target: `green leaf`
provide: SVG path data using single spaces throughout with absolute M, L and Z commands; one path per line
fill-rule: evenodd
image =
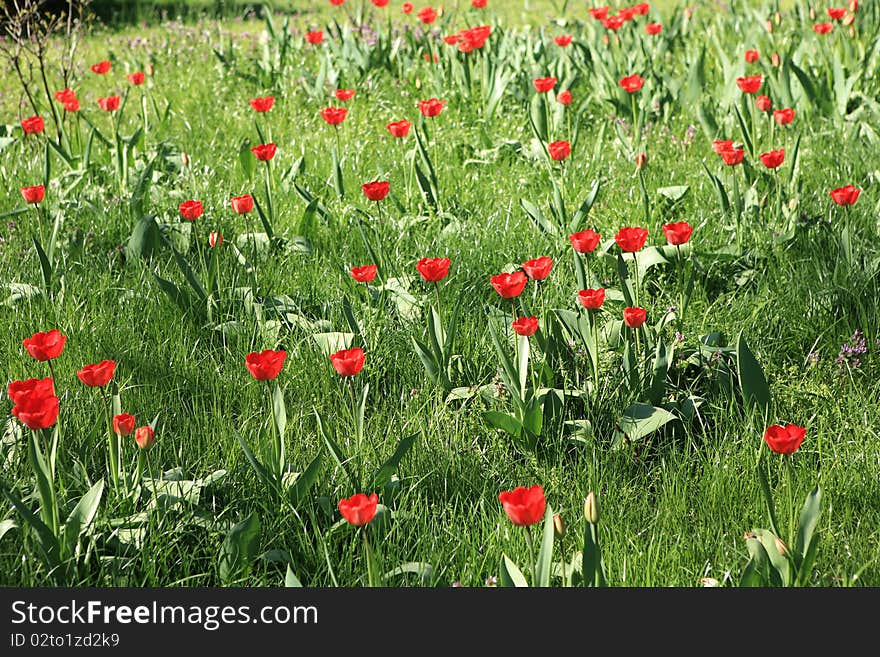
M 300 581 L 294 573 L 289 564 L 287 566 L 285 578 L 285 587 L 292 588 L 302 588 L 303 586 Z
M 309 491 L 315 484 L 317 480 L 323 460 L 323 456 L 319 453 L 311 462 L 303 473 L 302 472 L 289 487 L 288 494 L 292 503 L 295 507 L 305 500 Z
M 244 138 L 240 144 L 239 149 L 239 162 L 245 178 L 249 180 L 252 177 L 255 170 L 256 162 L 255 156 L 250 149 L 251 145 L 249 138 Z
M 528 583 L 525 577 L 513 561 L 512 561 L 503 553 L 499 571 L 498 584 L 501 587 L 529 587 Z
M 747 538 L 746 542 L 750 557 L 749 561 L 744 569 L 739 585 L 741 587 L 761 587 L 766 586 L 769 580 L 769 568 L 770 566 L 769 557 L 762 543 L 755 538 Z
M 348 469 L 346 465 L 347 459 L 339 446 L 329 435 L 324 427 L 323 421 L 316 408 L 314 412 L 316 416 L 319 431 L 331 455 L 348 479 L 353 488 L 358 489 L 360 488 L 357 481 Z
M 634 403 L 624 411 L 623 415 L 617 422 L 619 428 L 615 430 L 615 447 L 623 442 L 624 435 L 631 443 L 640 440 L 652 434 L 668 423 L 676 419 L 672 413 L 665 409 L 642 403 Z
M 160 249 L 162 242 L 160 231 L 153 215 L 145 215 L 140 218 L 134 228 L 126 244 L 126 250 L 129 258 L 134 259 L 142 257 L 149 258 Z
M 812 492 L 808 494 L 799 516 L 798 529 L 795 550 L 797 555 L 804 561 L 810 550 L 814 532 L 821 514 L 821 490 L 818 485 Z
M 741 331 L 738 337 L 736 350 L 737 356 L 737 368 L 743 399 L 747 407 L 758 407 L 766 416 L 771 403 L 771 394 L 768 384 L 761 366 L 750 350 Z
M 38 516 L 31 511 L 17 495 L 0 481 L 0 491 L 18 512 L 26 524 L 36 532 L 39 538 L 40 548 L 44 559 L 51 568 L 58 564 L 58 555 L 59 543 L 52 531 Z
M 339 198 L 344 198 L 344 187 L 342 169 L 340 160 L 335 148 L 332 148 L 333 181 L 334 188 Z
M 671 186 L 659 188 L 657 189 L 657 193 L 675 203 L 681 200 L 686 195 L 689 190 L 689 185 L 680 185 L 678 186 Z
M 553 224 L 539 208 L 530 202 L 524 199 L 520 199 L 520 205 L 526 213 L 529 218 L 535 223 L 538 228 L 551 235 L 555 235 L 559 232 L 555 224 Z
M 771 527 L 772 531 L 777 535 L 780 534 L 770 487 L 762 465 L 759 463 L 757 467 L 757 473 L 764 498 L 768 508 Z
M 530 350 L 528 337 L 522 336 L 516 336 L 519 343 L 518 356 L 519 356 L 517 366 L 518 371 L 520 399 L 525 400 L 526 396 L 526 386 L 528 381 L 529 361 Z
M 245 455 L 258 477 L 265 484 L 271 487 L 274 485 L 273 480 L 269 475 L 267 469 L 263 465 L 256 457 L 237 430 L 233 431 Z
M 226 587 L 245 575 L 258 553 L 260 534 L 260 520 L 255 511 L 243 521 L 235 525 L 228 533 L 221 548 L 219 563 L 219 574 L 221 583 Z
M 483 416 L 485 421 L 494 428 L 502 430 L 514 437 L 521 437 L 523 426 L 515 417 L 507 413 L 496 411 L 484 411 Z
M 32 240 L 39 259 L 44 284 L 47 291 L 51 289 L 51 282 L 53 270 L 52 266 L 45 252 L 36 236 L 32 236 Z
M 587 218 L 597 198 L 600 187 L 600 181 L 597 179 L 592 182 L 591 188 L 578 210 L 574 214 L 569 224 L 568 229 L 570 233 L 579 232 L 583 227 L 583 223 Z
M 272 398 L 274 413 L 274 419 L 277 432 L 283 444 L 283 441 L 286 430 L 287 420 L 286 406 L 283 392 L 280 385 L 276 383 L 273 389 Z
M 349 346 L 354 338 L 354 333 L 336 332 L 314 333 L 312 337 L 318 345 L 324 355 L 328 357 L 337 351 L 349 348 Z
M 391 457 L 383 463 L 373 476 L 372 484 L 369 488 L 372 490 L 381 490 L 388 484 L 399 467 L 400 462 L 405 455 L 409 452 L 419 435 L 420 434 L 416 433 L 401 439 L 395 451 Z
M 536 581 L 533 586 L 540 587 L 549 587 L 552 567 L 554 533 L 553 512 L 551 507 L 547 504 L 546 508 L 542 536 L 542 540 L 537 557 L 536 568 Z
M 192 308 L 192 304 L 189 295 L 174 283 L 162 278 L 157 273 L 153 272 L 154 279 L 156 280 L 160 287 L 166 294 L 180 309 L 185 314 L 189 313 Z
M 423 172 L 418 163 L 415 163 L 415 171 L 419 187 L 425 201 L 434 208 L 436 209 L 438 205 L 437 200 L 429 180 Z
M 670 351 L 666 346 L 664 338 L 660 335 L 657 342 L 653 364 L 651 385 L 648 394 L 649 401 L 655 406 L 659 406 L 664 396 L 668 374 L 670 361 Z
M 41 519 L 56 535 L 58 530 L 58 514 L 56 497 L 53 478 L 42 453 L 39 443 L 38 432 L 31 431 L 29 436 L 28 447 L 28 457 L 36 478 L 41 508 Z
M 789 586 L 791 579 L 791 568 L 788 559 L 781 553 L 777 544 L 777 536 L 771 531 L 764 529 L 756 529 L 754 532 L 763 546 L 768 556 L 770 566 L 769 571 L 770 581 L 773 586 L 782 587 Z
M 382 579 L 387 581 L 393 577 L 405 574 L 413 574 L 417 576 L 423 585 L 428 586 L 432 584 L 434 576 L 434 569 L 430 563 L 420 562 L 408 562 L 398 566 L 384 574 Z
M 598 526 L 594 525 L 587 521 L 585 522 L 584 541 L 582 556 L 582 573 L 583 585 L 586 587 L 605 587 L 606 583 L 604 567 L 598 540 Z
M 11 519 L 7 519 L 0 522 L 0 540 L 2 540 L 3 536 L 10 531 L 18 527 L 15 521 Z
M 67 519 L 63 530 L 62 543 L 62 552 L 69 557 L 73 555 L 80 535 L 91 525 L 97 513 L 102 497 L 104 486 L 104 480 L 100 478 L 80 500 L 71 512 Z
M 270 242 L 274 239 L 274 231 L 267 215 L 264 211 L 258 199 L 254 195 L 254 201 L 261 223 Z M 271 199 L 268 200 L 271 204 Z

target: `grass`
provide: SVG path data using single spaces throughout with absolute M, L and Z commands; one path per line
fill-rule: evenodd
M 788 498 L 784 474 L 760 438 L 769 421 L 807 425 L 807 440 L 792 460 L 795 504 L 819 482 L 824 493 L 820 545 L 811 585 L 832 586 L 880 583 L 880 539 L 878 301 L 876 200 L 876 151 L 855 120 L 842 121 L 804 105 L 789 137 L 802 136 L 791 220 L 774 213 L 772 177 L 759 172 L 746 225 L 746 257 L 727 257 L 734 224 L 722 210 L 703 164 L 717 175 L 720 166 L 691 106 L 662 98 L 671 114 L 653 116 L 643 139 L 650 160 L 643 177 L 652 207 L 647 220 L 628 142 L 615 136 L 612 105 L 598 102 L 598 80 L 579 72 L 570 87 L 581 105 L 581 133 L 567 168 L 563 195 L 570 206 L 582 200 L 594 178 L 602 185 L 588 222 L 607 239 L 622 225 L 645 225 L 652 245 L 662 244 L 662 223 L 687 219 L 695 228 L 697 286 L 682 331 L 687 346 L 716 330 L 732 343 L 742 330 L 772 385 L 773 409 L 766 419 L 745 409 L 714 371 L 686 379 L 678 393 L 704 397 L 698 420 L 625 449 L 611 449 L 614 424 L 640 394 L 621 385 L 621 351 L 603 351 L 603 382 L 594 402 L 568 402 L 564 419 L 589 419 L 593 431 L 578 443 L 554 426 L 535 453 L 524 454 L 484 423 L 485 398 L 451 402 L 427 380 L 410 340 L 423 335 L 425 322 L 372 302 L 349 278 L 348 268 L 372 260 L 357 228 L 358 211 L 375 213 L 358 190 L 364 180 L 389 179 L 398 204 L 384 202 L 385 220 L 368 224 L 389 275 L 412 278 L 410 290 L 422 310 L 434 301 L 434 290 L 417 279 L 414 263 L 422 256 L 449 256 L 453 267 L 441 290 L 444 309 L 461 308 L 459 386 L 490 385 L 500 366 L 486 328 L 486 308 L 509 309 L 489 287 L 489 276 L 537 255 L 553 255 L 556 265 L 541 293 L 546 307 L 575 309 L 577 288 L 567 238 L 540 232 L 519 207 L 520 197 L 549 209 L 553 187 L 544 164 L 528 155 L 530 80 L 556 64 L 552 52 L 524 62 L 493 120 L 416 57 L 400 76 L 375 68 L 360 77 L 340 66 L 339 85 L 358 89 L 341 132 L 346 196 L 339 200 L 331 185 L 334 134 L 317 113 L 329 100 L 308 93 L 323 58 L 305 48 L 273 86 L 257 84 L 221 65 L 211 49 L 231 40 L 246 74 L 261 53 L 256 36 L 263 24 L 202 23 L 99 30 L 85 42 L 84 64 L 107 56 L 117 72 L 154 66 L 148 94 L 171 108 L 167 125 L 155 124 L 134 159 L 138 171 L 161 143 L 173 154 L 154 174 L 146 211 L 179 229 L 177 203 L 202 198 L 207 212 L 194 226 L 203 242 L 208 230 L 221 230 L 229 243 L 246 230 L 227 206 L 231 195 L 262 191 L 260 174 L 249 180 L 238 161 L 242 140 L 256 140 L 248 98 L 272 92 L 279 100 L 265 122 L 280 150 L 275 160 L 277 232 L 296 236 L 307 204 L 278 176 L 302 156 L 304 165 L 295 180 L 322 200 L 334 217 L 308 228 L 309 252 L 289 249 L 259 260 L 259 288 L 266 294 L 288 296 L 298 315 L 329 330 L 347 331 L 342 299 L 348 299 L 363 328 L 367 365 L 353 386 L 369 385 L 364 462 L 378 468 L 404 436 L 419 434 L 390 488 L 378 491 L 394 518 L 373 529 L 387 570 L 403 562 L 430 562 L 436 585 L 480 586 L 497 573 L 502 552 L 524 567 L 528 555 L 522 531 L 508 523 L 497 500 L 498 491 L 539 482 L 570 528 L 562 544 L 568 560 L 580 548 L 583 499 L 591 489 L 600 496 L 603 555 L 610 584 L 632 586 L 696 586 L 703 576 L 736 582 L 748 559 L 742 533 L 769 523 L 754 468 L 762 451 L 780 504 Z M 334 511 L 338 500 L 356 492 L 328 455 L 314 416 L 317 409 L 340 445 L 353 444 L 350 394 L 307 328 L 258 323 L 236 303 L 224 307 L 225 332 L 180 312 L 157 287 L 152 272 L 185 285 L 167 248 L 144 262 L 122 249 L 139 217 L 128 209 L 134 183 L 119 191 L 109 151 L 103 149 L 86 178 L 66 196 L 62 190 L 75 179 L 53 155 L 49 203 L 63 217 L 59 250 L 65 278 L 53 301 L 41 294 L 0 305 L 0 358 L 9 380 L 47 374 L 20 346 L 35 331 L 59 327 L 69 340 L 56 366 L 62 407 L 59 464 L 62 497 L 75 500 L 106 471 L 99 395 L 75 380 L 80 365 L 115 358 L 124 408 L 144 423 L 158 416 L 157 442 L 149 457 L 156 471 L 178 469 L 190 480 L 225 469 L 225 477 L 201 490 L 199 498 L 151 511 L 143 535 L 118 536 L 111 521 L 148 508 L 105 498 L 83 565 L 67 585 L 217 585 L 219 548 L 229 527 L 256 511 L 261 521 L 258 558 L 241 584 L 280 586 L 288 561 L 306 586 L 357 585 L 366 573 L 360 542 Z M 243 364 L 247 352 L 279 346 L 290 354 L 280 378 L 287 402 L 289 461 L 301 472 L 319 452 L 326 456 L 316 487 L 296 512 L 272 505 L 238 445 L 236 431 L 254 445 L 268 428 L 265 388 L 250 377 Z M 449 101 L 430 133 L 444 213 L 430 211 L 405 173 L 414 142 L 388 143 L 385 122 L 416 115 L 416 101 L 432 95 Z M 718 39 L 729 58 L 741 60 L 740 31 L 770 52 L 760 21 L 735 10 L 717 17 L 698 9 L 698 25 L 652 64 L 657 77 L 682 77 L 702 40 Z M 0 282 L 43 286 L 30 235 L 40 230 L 29 211 L 0 226 Z M 0 211 L 21 207 L 18 187 L 43 179 L 43 151 L 17 139 L 0 153 Z M 0 538 L 0 585 L 35 586 L 51 580 L 35 555 L 34 535 L 17 527 Z M 851 214 L 862 269 L 841 270 L 836 241 L 842 212 L 830 204 L 828 189 L 850 182 L 866 190 Z M 6 421 L 0 477 L 25 495 L 33 489 L 20 427 Z M 641 291 L 652 319 L 675 303 L 675 267 L 653 267 Z M 75 87 L 90 118 L 109 135 L 109 118 L 95 109 L 95 98 L 126 85 L 121 75 L 101 80 L 85 68 Z M 865 332 L 869 351 L 857 369 L 834 364 L 840 348 L 857 329 Z M 723 107 L 718 91 L 730 87 L 711 45 L 705 95 Z M 250 285 L 229 248 L 219 251 L 225 285 Z M 2 110 L 10 125 L 20 117 L 13 77 L 4 74 Z M 524 24 L 546 31 L 547 3 L 536 3 Z M 673 184 L 690 187 L 683 200 L 669 205 L 656 191 Z M 723 135 L 740 138 L 734 116 L 718 111 Z M 855 87 L 868 96 L 878 91 L 867 75 Z M 599 276 L 615 287 L 616 270 L 604 264 Z M 129 109 L 123 133 L 132 133 L 140 117 Z M 797 39 L 796 14 L 787 14 L 788 39 Z M 562 374 L 569 384 L 589 368 L 581 365 Z M 861 38 L 869 52 L 872 32 L 867 23 Z M 571 28 L 587 42 L 592 26 Z M 518 11 L 505 11 L 500 19 L 518 23 Z M 418 584 L 412 576 L 398 576 L 393 583 Z M 125 443 L 126 461 L 135 459 L 134 445 Z

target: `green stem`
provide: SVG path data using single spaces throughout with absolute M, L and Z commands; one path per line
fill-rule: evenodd
M 108 453 L 110 473 L 110 477 L 114 490 L 118 491 L 119 481 L 119 442 L 118 437 L 113 430 L 111 412 L 105 388 L 101 386 L 100 390 L 108 428 Z
M 531 583 L 533 587 L 537 586 L 537 576 L 536 559 L 533 538 L 531 532 L 531 526 L 526 526 L 526 540 L 528 548 L 531 567 Z
M 374 555 L 369 543 L 366 526 L 362 531 L 367 565 L 368 577 L 368 587 L 375 587 L 379 585 L 375 580 L 375 568 Z

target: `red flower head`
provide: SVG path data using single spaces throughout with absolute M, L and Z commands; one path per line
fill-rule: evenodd
M 753 63 L 758 61 L 760 56 L 759 51 L 754 49 L 750 49 L 745 51 L 745 61 L 748 63 Z
M 573 99 L 570 90 L 562 90 L 557 96 L 557 102 L 563 105 L 570 105 Z
M 721 155 L 725 151 L 731 150 L 733 147 L 733 140 L 716 140 L 712 142 L 713 148 L 717 155 Z
M 131 85 L 136 86 L 142 85 L 145 81 L 145 75 L 143 71 L 138 71 L 126 75 L 127 80 L 129 81 Z
M 736 83 L 742 92 L 749 94 L 757 93 L 761 86 L 764 78 L 760 75 L 740 77 L 736 78 Z
M 582 306 L 589 310 L 597 310 L 601 308 L 604 303 L 606 292 L 604 288 L 597 288 L 595 289 L 586 289 L 578 292 L 578 299 Z
M 720 154 L 725 164 L 729 166 L 735 166 L 741 163 L 744 157 L 744 150 L 741 148 L 731 148 L 720 153 Z
M 63 103 L 63 107 L 66 112 L 74 112 L 79 111 L 80 107 L 80 103 L 78 99 L 74 98 L 70 100 Z
M 485 8 L 487 5 L 487 0 L 472 0 L 471 5 L 475 8 Z
M 42 117 L 38 116 L 35 116 L 26 118 L 21 121 L 22 130 L 27 134 L 33 134 L 42 133 L 44 129 L 44 121 Z
M 603 19 L 602 18 L 602 23 L 605 28 L 611 31 L 616 31 L 620 29 L 627 20 L 622 16 L 609 16 Z
M 760 95 L 756 97 L 756 105 L 759 111 L 765 112 L 769 111 L 772 107 L 772 101 L 768 96 L 764 95 Z
M 324 34 L 323 30 L 319 30 L 315 31 L 311 31 L 306 33 L 305 37 L 308 43 L 315 45 L 321 44 L 324 38 Z
M 203 205 L 201 201 L 195 200 L 188 200 L 179 204 L 179 211 L 182 217 L 187 220 L 194 221 L 203 215 Z
M 416 267 L 422 277 L 428 282 L 437 282 L 443 279 L 447 276 L 451 262 L 449 258 L 422 258 L 417 262 Z
M 843 19 L 847 11 L 845 7 L 839 8 L 829 8 L 826 10 L 829 17 L 833 20 L 839 20 Z
M 596 7 L 589 10 L 591 17 L 597 20 L 602 20 L 606 18 L 610 10 L 610 6 L 603 6 L 601 7 Z
M 648 2 L 643 2 L 637 4 L 630 8 L 632 12 L 636 15 L 647 15 L 650 10 L 650 6 Z
M 103 97 L 99 97 L 97 101 L 101 109 L 109 112 L 116 111 L 119 109 L 121 101 L 121 97 L 113 95 L 115 96 Z
M 31 204 L 37 204 L 43 202 L 45 195 L 45 187 L 41 185 L 34 186 L 22 187 L 20 191 L 26 203 Z
M 619 230 L 615 236 L 615 241 L 623 252 L 636 252 L 643 248 L 648 235 L 648 230 L 640 227 L 624 227 Z
M 232 209 L 239 214 L 247 214 L 253 210 L 254 202 L 253 197 L 248 194 L 233 197 L 230 202 Z
M 23 345 L 29 354 L 38 361 L 47 361 L 57 358 L 62 352 L 66 342 L 66 336 L 62 335 L 58 329 L 53 329 L 47 332 L 37 332 L 31 337 L 23 340 Z
M 428 6 L 422 9 L 418 12 L 417 16 L 420 21 L 425 24 L 430 24 L 434 22 L 437 17 L 437 13 L 432 7 Z
M 361 348 L 356 347 L 346 350 L 341 350 L 331 355 L 330 358 L 331 363 L 337 373 L 344 377 L 355 376 L 362 370 L 365 362 L 365 354 Z
M 372 0 L 372 3 L 377 7 L 382 8 L 388 5 L 389 4 L 389 0 Z
M 138 447 L 143 450 L 147 450 L 151 448 L 155 441 L 155 437 L 154 430 L 148 425 L 138 427 L 133 436 Z
M 276 144 L 272 143 L 261 144 L 250 148 L 257 160 L 264 161 L 269 161 L 275 156 L 277 149 Z
M 371 201 L 381 201 L 388 195 L 390 188 L 390 183 L 387 181 L 373 181 L 362 185 L 363 194 Z
M 618 15 L 621 20 L 625 22 L 628 21 L 633 20 L 636 13 L 633 8 L 620 8 L 618 11 Z
M 503 298 L 507 299 L 517 297 L 523 292 L 528 280 L 527 276 L 521 271 L 517 271 L 512 273 L 502 273 L 491 277 L 490 282 L 495 291 Z
M 661 33 L 663 27 L 662 24 L 658 23 L 647 23 L 645 26 L 645 30 L 648 35 L 656 35 Z
M 637 74 L 633 74 L 619 79 L 619 84 L 627 93 L 635 93 L 642 89 L 645 79 Z
M 591 253 L 596 249 L 601 238 L 600 234 L 591 229 L 586 230 L 569 235 L 569 239 L 575 251 L 582 253 Z
M 114 416 L 112 420 L 113 431 L 117 434 L 123 436 L 128 436 L 134 431 L 136 420 L 135 416 L 127 413 L 122 413 Z
M 37 397 L 41 398 L 55 395 L 54 388 L 54 382 L 52 378 L 47 377 L 43 379 L 32 378 L 22 381 L 11 381 L 7 388 L 7 395 L 14 404 L 19 404 L 19 402 L 29 397 Z
M 851 184 L 840 188 L 834 189 L 829 192 L 835 204 L 843 206 L 849 206 L 855 204 L 862 190 Z
M 539 325 L 537 317 L 520 317 L 512 322 L 512 327 L 515 333 L 524 337 L 528 337 L 537 332 Z
M 246 367 L 254 378 L 258 380 L 266 380 L 275 379 L 279 374 L 283 366 L 287 356 L 286 351 L 280 350 L 277 351 L 268 349 L 260 352 L 252 352 L 247 355 L 245 361 Z
M 330 106 L 321 110 L 321 115 L 326 122 L 331 125 L 339 125 L 345 120 L 348 110 L 342 107 L 334 107 Z
M 115 370 L 116 362 L 112 360 L 103 360 L 99 363 L 86 365 L 76 373 L 81 382 L 90 387 L 102 387 L 107 385 L 113 377 Z
M 573 39 L 572 35 L 559 35 L 554 37 L 554 41 L 558 46 L 562 47 L 566 47 L 570 45 Z
M 775 424 L 768 427 L 765 431 L 764 438 L 771 450 L 776 453 L 791 455 L 799 448 L 805 437 L 806 432 L 806 428 L 792 424 L 784 426 Z
M 402 10 L 404 14 L 411 14 L 414 9 L 414 7 L 412 3 L 408 2 L 404 2 L 402 6 Z
M 624 309 L 623 316 L 624 323 L 629 327 L 634 329 L 640 327 L 645 323 L 647 316 L 646 309 L 639 307 L 629 307 Z
M 567 159 L 571 152 L 571 147 L 569 141 L 555 141 L 557 142 L 552 142 L 547 146 L 549 155 L 553 160 L 560 161 Z
M 111 61 L 101 61 L 91 66 L 90 68 L 95 74 L 103 75 L 109 72 L 111 67 Z
M 264 97 L 261 97 L 250 99 L 249 103 L 254 110 L 259 113 L 264 113 L 271 110 L 275 100 L 274 96 L 268 96 Z
M 393 138 L 402 138 L 408 135 L 411 125 L 410 121 L 404 120 L 389 123 L 385 126 Z
M 765 167 L 772 169 L 776 168 L 782 164 L 784 160 L 785 154 L 784 148 L 779 149 L 760 154 L 760 160 Z
M 53 95 L 55 99 L 63 104 L 71 101 L 76 100 L 76 96 L 75 91 L 68 88 L 58 91 L 56 91 Z
M 638 169 L 642 169 L 646 166 L 648 161 L 648 157 L 646 153 L 642 152 L 636 156 L 635 160 L 635 164 Z
M 345 102 L 350 100 L 356 95 L 356 91 L 352 89 L 337 89 L 335 92 L 335 97 L 339 100 Z
M 529 260 L 529 261 L 522 263 L 522 268 L 531 280 L 543 280 L 548 277 L 553 266 L 553 260 L 547 256 L 541 256 L 541 257 Z
M 339 512 L 346 521 L 355 526 L 363 526 L 369 524 L 374 518 L 376 514 L 378 502 L 378 496 L 374 493 L 368 497 L 362 493 L 358 493 L 349 498 L 340 500 L 338 503 Z
M 59 411 L 59 399 L 52 393 L 46 393 L 45 388 L 37 388 L 26 394 L 20 394 L 11 411 L 12 415 L 19 419 L 24 425 L 33 430 L 47 429 L 56 423 Z
M 823 35 L 827 34 L 831 32 L 833 28 L 833 23 L 829 22 L 825 22 L 821 23 L 813 24 L 813 29 L 815 33 L 819 35 Z
M 219 247 L 223 242 L 223 237 L 221 233 L 215 231 L 211 231 L 209 235 L 208 241 L 211 248 Z
M 685 244 L 689 241 L 694 229 L 686 220 L 681 222 L 664 224 L 662 227 L 663 232 L 669 244 L 675 246 Z
M 361 283 L 368 283 L 373 281 L 377 274 L 377 265 L 373 264 L 368 265 L 351 267 L 351 276 L 357 281 Z
M 533 85 L 537 92 L 542 93 L 547 93 L 553 89 L 557 81 L 556 77 L 546 77 L 542 78 L 537 78 L 533 80 Z
M 788 125 L 792 123 L 795 117 L 796 113 L 795 109 L 786 108 L 784 109 L 776 110 L 773 115 L 776 122 L 780 125 Z
M 460 34 L 454 34 L 444 37 L 444 42 L 448 45 L 454 45 L 458 43 L 461 37 Z
M 517 526 L 529 526 L 540 522 L 543 518 L 546 508 L 546 501 L 543 488 L 539 485 L 535 485 L 528 488 L 520 486 L 511 491 L 502 491 L 498 497 L 506 514 L 513 524 Z
M 431 99 L 419 101 L 419 108 L 421 113 L 426 117 L 435 117 L 441 113 L 445 105 L 445 101 L 441 101 L 436 98 L 431 98 Z
M 334 6 L 338 6 L 342 5 L 345 1 L 346 0 L 329 0 L 330 4 Z

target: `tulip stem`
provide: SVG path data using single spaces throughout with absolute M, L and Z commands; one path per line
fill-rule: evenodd
M 374 554 L 370 546 L 368 538 L 368 533 L 365 526 L 362 531 L 367 566 L 368 584 L 369 587 L 375 587 L 379 584 L 375 580 L 375 563 Z
M 100 390 L 108 428 L 108 452 L 110 472 L 110 477 L 114 490 L 118 491 L 119 481 L 119 444 L 118 437 L 113 429 L 111 413 L 105 387 L 103 385 Z
M 275 473 L 276 483 L 276 491 L 280 496 L 283 486 L 282 482 L 284 465 L 281 456 L 281 442 L 282 438 L 278 430 L 277 420 L 272 391 L 271 384 L 267 379 L 267 389 L 272 421 L 273 440 L 272 445 L 273 468 Z
M 677 319 L 678 328 L 680 333 L 683 333 L 683 317 L 684 311 L 685 281 L 683 256 L 680 244 L 676 244 L 677 256 L 678 281 L 679 293 Z
M 787 473 L 788 513 L 788 526 L 789 536 L 792 536 L 796 532 L 794 503 L 793 488 L 793 454 L 789 454 L 783 456 Z
M 438 310 L 438 314 L 442 315 L 442 309 L 440 292 L 439 287 L 439 282 L 434 280 L 434 284 L 437 300 Z
M 594 380 L 596 395 L 598 395 L 599 385 L 599 345 L 598 341 L 599 337 L 598 324 L 598 318 L 600 310 L 596 309 L 595 311 L 588 310 L 588 313 L 591 317 L 595 352 L 593 355 L 592 360 Z
M 526 526 L 526 538 L 529 554 L 531 567 L 532 585 L 533 587 L 537 586 L 537 575 L 535 551 L 533 538 L 531 532 L 531 526 Z
M 637 260 L 637 254 L 634 250 L 633 255 L 633 266 L 635 281 L 635 288 L 634 292 L 635 298 L 634 300 L 637 307 L 641 307 L 640 304 L 640 289 L 639 272 Z

